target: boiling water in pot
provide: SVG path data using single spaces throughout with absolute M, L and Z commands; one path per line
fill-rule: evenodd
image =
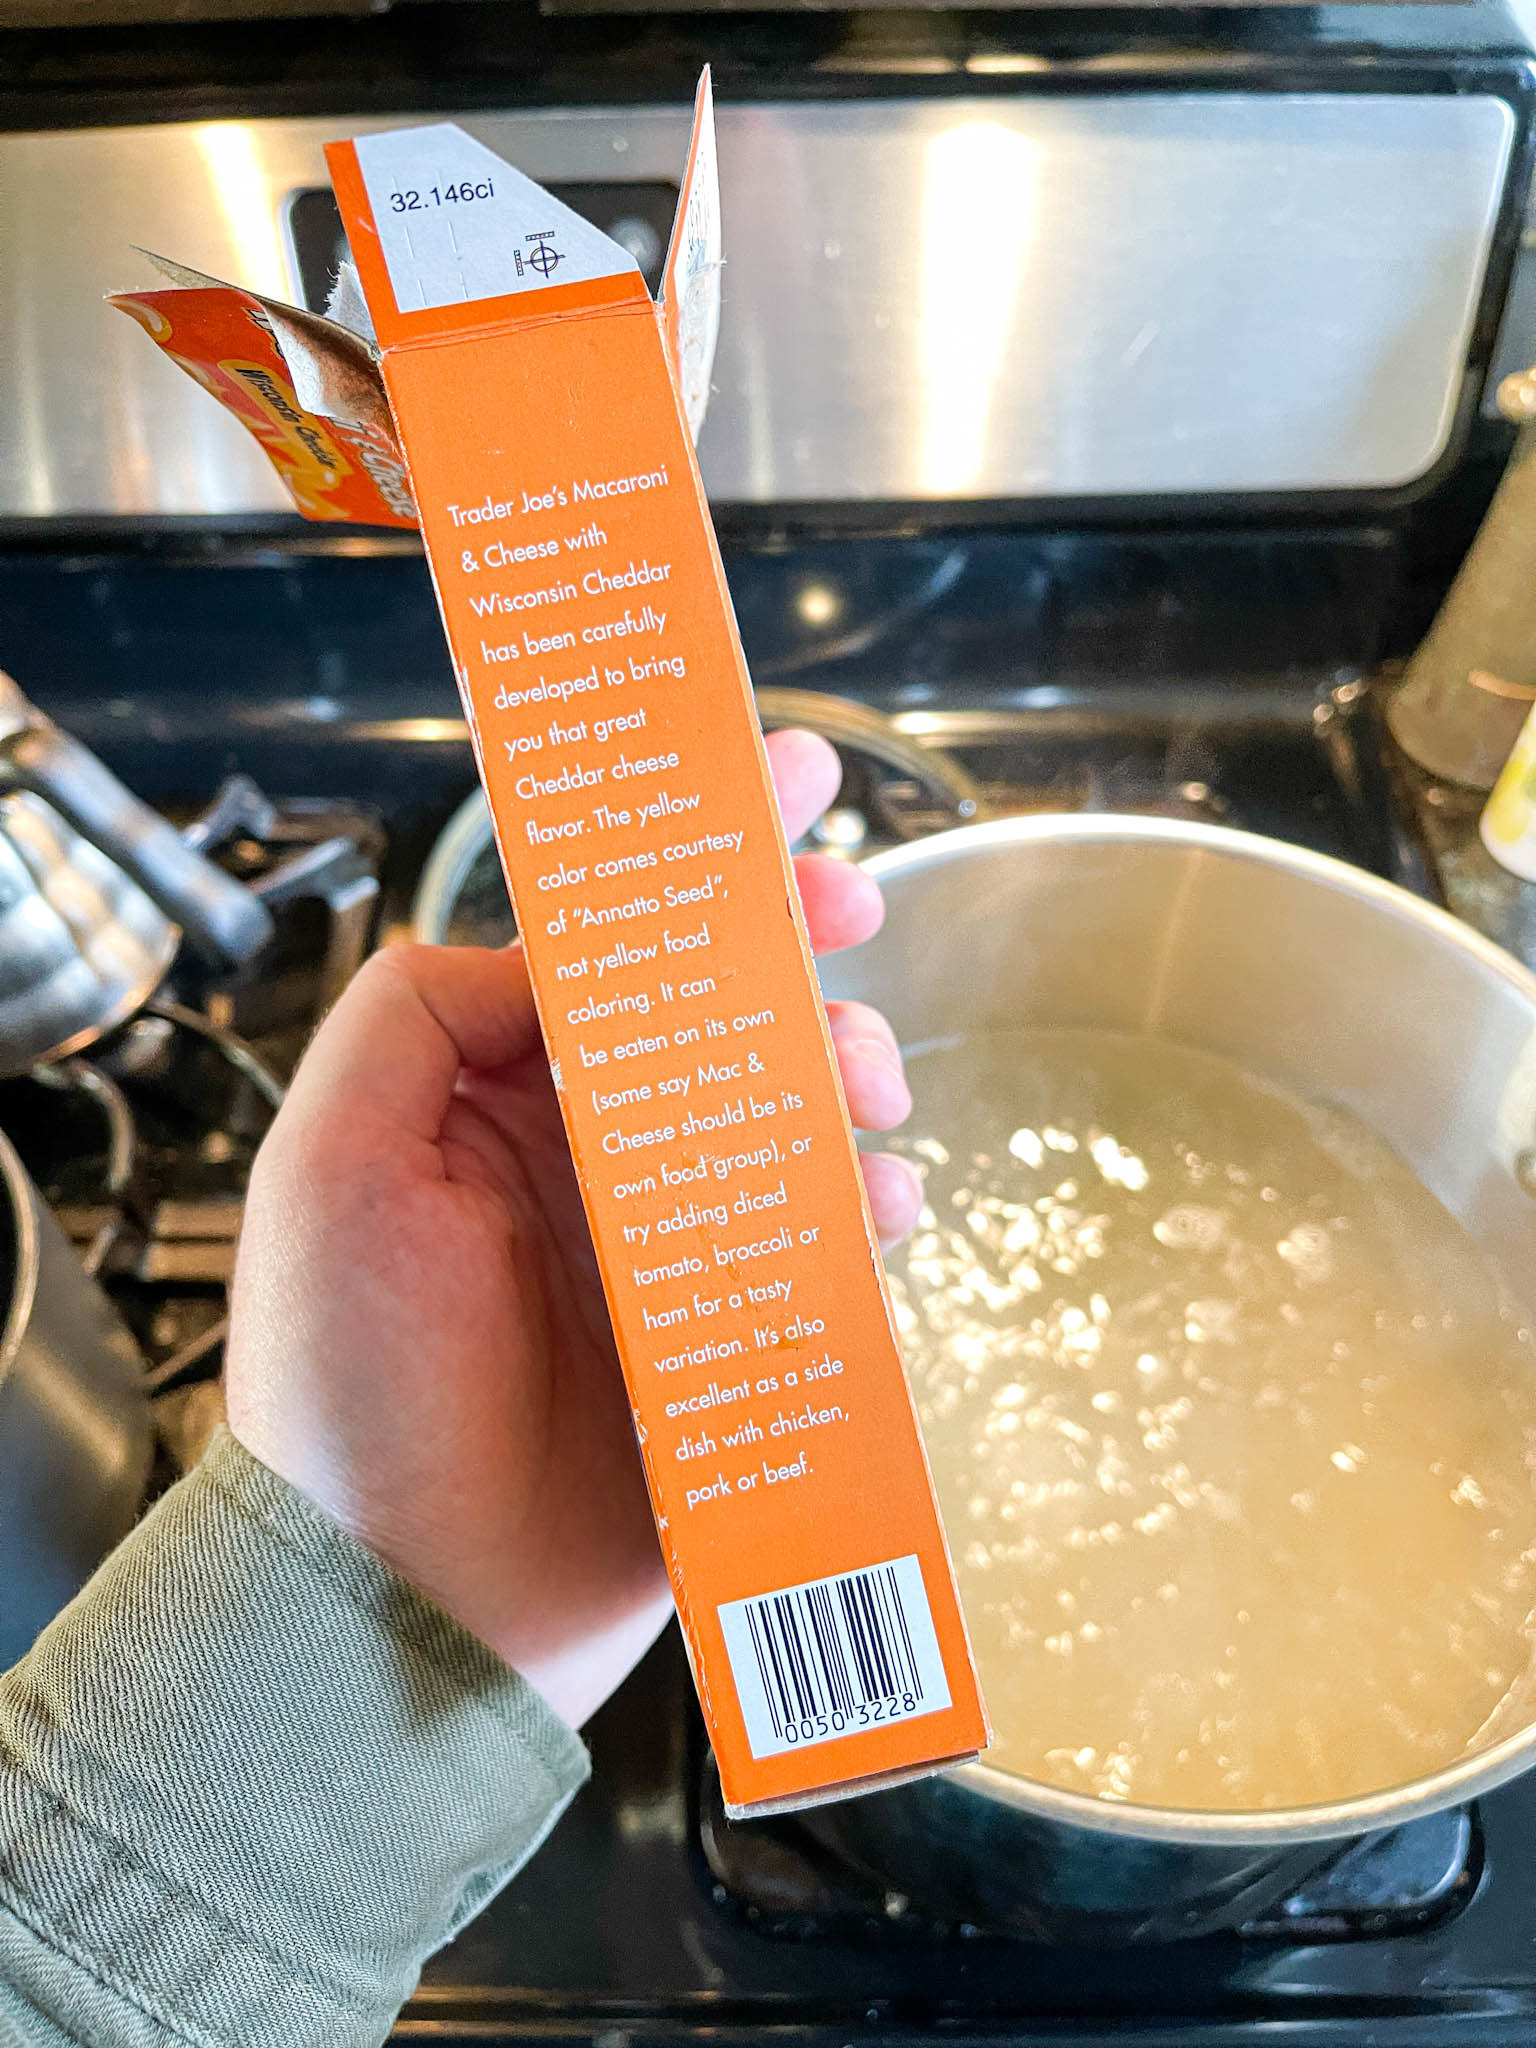
M 1497 1272 L 1400 1159 L 1354 1118 L 1292 1098 L 1219 1058 L 1155 1039 L 1066 1031 L 977 1035 L 920 1051 L 909 1062 L 916 1109 L 902 1146 L 927 1172 L 927 1204 L 919 1230 L 895 1258 L 892 1289 L 997 1741 L 988 1761 L 1005 1770 L 1106 1799 L 1188 1808 L 1257 1809 L 1344 1798 L 1420 1776 L 1510 1731 L 1536 1711 L 1536 1344 Z

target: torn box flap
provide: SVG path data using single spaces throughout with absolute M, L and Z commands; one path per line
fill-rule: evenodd
M 706 66 L 697 89 L 689 152 L 662 283 L 661 304 L 663 330 L 691 436 L 696 444 L 707 412 L 719 326 L 722 249 L 719 186 L 711 76 Z
M 378 353 L 370 338 L 333 316 L 324 317 L 229 284 L 140 247 L 137 252 L 181 289 L 233 292 L 265 311 L 275 341 L 288 366 L 299 402 L 306 410 L 343 423 L 367 424 L 394 443 L 394 430 L 377 365 Z
M 256 437 L 300 513 L 309 519 L 414 527 L 415 509 L 372 349 L 365 340 L 334 323 L 230 285 L 143 251 L 174 289 L 111 295 L 110 302 L 135 319 L 173 362 L 220 401 Z
M 348 254 L 339 262 L 326 307 L 326 318 L 366 339 L 371 344 L 376 344 L 371 313 L 362 289 L 355 263 Z
M 290 371 L 298 400 L 305 409 L 340 423 L 370 427 L 399 450 L 375 352 L 366 341 L 331 321 L 271 302 L 264 302 L 276 341 Z

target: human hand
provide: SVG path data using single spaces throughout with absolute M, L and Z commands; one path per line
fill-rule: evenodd
M 226 1380 L 230 1427 L 243 1444 L 519 1670 L 569 1724 L 579 1727 L 630 1670 L 666 1621 L 672 1606 L 592 1247 L 520 951 L 408 946 L 384 950 L 364 967 L 319 1030 L 254 1165 L 235 1275 Z M 874 1010 L 844 1002 L 827 1010 L 852 1119 L 876 1131 L 899 1123 L 911 1109 L 893 1033 Z M 872 936 L 883 914 L 877 886 L 854 867 L 814 854 L 795 861 L 811 942 L 824 953 Z M 840 774 L 835 753 L 812 734 L 782 731 L 766 742 L 787 832 L 793 841 L 834 798 Z M 913 1227 L 922 1185 L 905 1161 L 867 1154 L 862 1162 L 877 1229 L 889 1240 Z

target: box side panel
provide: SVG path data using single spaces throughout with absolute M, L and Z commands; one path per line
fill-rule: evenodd
M 975 1748 L 985 1739 L 957 1602 L 898 1349 L 733 618 L 655 313 L 639 306 L 390 351 L 384 364 L 553 1060 L 689 1644 L 731 1802 L 777 1798 Z M 719 1609 L 733 1608 L 734 1656 Z

